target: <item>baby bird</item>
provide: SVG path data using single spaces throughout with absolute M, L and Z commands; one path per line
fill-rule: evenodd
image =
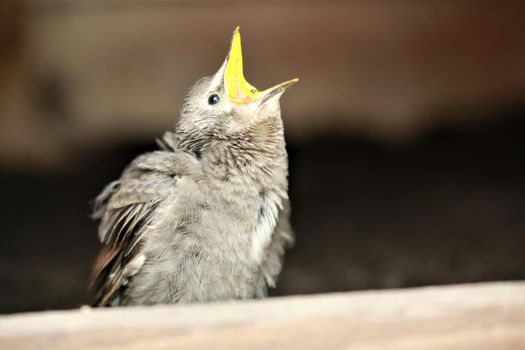
M 284 250 L 294 242 L 289 220 L 288 179 L 288 164 L 279 101 L 283 92 L 299 80 L 294 79 L 260 92 L 244 79 L 240 32 L 238 26 L 233 35 L 229 53 L 216 74 L 198 80 L 188 93 L 175 131 L 167 131 L 158 142 L 160 150 L 139 155 L 124 171 L 119 179 L 109 184 L 96 199 L 93 217 L 100 220 L 98 236 L 104 246 L 95 264 L 91 284 L 96 306 L 205 302 L 236 299 L 259 298 L 266 296 L 268 287 L 274 287 L 282 266 Z

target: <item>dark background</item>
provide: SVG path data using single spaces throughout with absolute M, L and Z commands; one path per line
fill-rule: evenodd
M 299 75 L 302 81 L 282 98 L 290 161 L 290 192 L 297 243 L 289 254 L 275 294 L 280 295 L 515 279 L 525 279 L 525 47 L 523 27 L 524 7 L 520 2 L 481 4 L 474 2 L 380 2 L 247 4 L 223 2 L 125 2 L 13 1 L 0 4 L 0 312 L 9 312 L 76 307 L 89 301 L 85 286 L 97 251 L 96 224 L 89 219 L 90 202 L 108 182 L 118 177 L 124 166 L 139 153 L 155 148 L 153 139 L 174 124 L 186 88 L 199 77 L 214 72 L 225 57 L 232 29 L 241 24 L 248 79 L 261 88 Z

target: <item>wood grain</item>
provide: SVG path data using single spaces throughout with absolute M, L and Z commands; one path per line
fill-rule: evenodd
M 310 296 L 301 296 L 216 304 L 142 307 L 133 307 L 114 309 L 97 309 L 83 308 L 79 310 L 42 312 L 4 316 L 0 318 L 0 349 L 207 349 L 351 349 L 364 350 L 387 349 L 391 350 L 404 349 L 476 349 L 525 350 L 525 282 L 505 282 L 398 290 L 342 293 Z

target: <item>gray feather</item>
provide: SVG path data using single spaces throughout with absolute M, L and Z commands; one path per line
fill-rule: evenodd
M 288 164 L 279 105 L 280 93 L 256 102 L 254 106 L 238 106 L 225 100 L 222 75 L 225 69 L 224 65 L 215 76 L 199 80 L 190 91 L 183 107 L 176 131 L 167 133 L 157 141 L 160 150 L 139 155 L 124 171 L 119 179 L 108 185 L 96 199 L 93 217 L 100 220 L 98 234 L 103 247 L 95 265 L 92 280 L 95 305 L 124 305 L 197 302 L 265 297 L 268 287 L 274 287 L 282 266 L 285 248 L 293 244 L 293 236 L 289 221 L 288 180 Z M 211 107 L 207 102 L 210 94 L 222 93 L 224 102 Z

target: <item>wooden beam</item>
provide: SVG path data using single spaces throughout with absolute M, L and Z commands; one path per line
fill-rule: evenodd
M 514 350 L 525 349 L 525 282 L 506 282 L 380 291 L 339 293 L 323 295 L 274 298 L 264 300 L 198 305 L 186 305 L 97 309 L 84 308 L 68 311 L 52 311 L 4 316 L 0 317 L 0 349 L 178 349 L 354 349 L 359 350 L 438 349 L 442 350 L 461 349 Z

